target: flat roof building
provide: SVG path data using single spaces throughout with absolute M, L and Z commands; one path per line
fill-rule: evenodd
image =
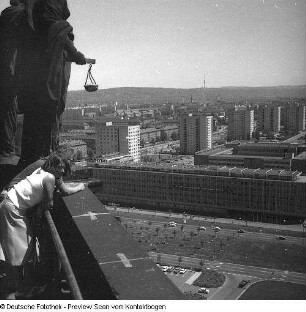
M 302 176 L 300 172 L 294 172 L 287 170 L 255 169 L 219 167 L 209 166 L 201 168 L 193 166 L 149 165 L 126 166 L 106 165 L 102 167 L 94 169 L 94 178 L 102 180 L 97 190 L 97 196 L 103 200 L 154 208 L 178 211 L 185 211 L 215 215 L 233 216 L 242 215 L 253 221 L 279 222 L 285 219 L 300 219 L 306 217 L 306 178 Z
M 132 157 L 135 161 L 139 161 L 140 157 L 139 147 L 140 143 L 140 125 L 130 125 L 121 123 L 115 124 L 112 122 L 96 122 L 95 127 L 96 131 L 96 157 L 100 158 L 106 155 L 117 153 L 124 155 L 128 155 Z

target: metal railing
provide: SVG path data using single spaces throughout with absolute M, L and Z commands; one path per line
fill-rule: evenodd
M 62 242 L 55 225 L 52 217 L 50 211 L 46 210 L 45 210 L 44 214 L 50 231 L 55 248 L 58 256 L 63 268 L 65 274 L 67 278 L 70 289 L 73 299 L 78 300 L 82 300 L 83 298 L 77 282 L 73 271 L 71 266 L 67 255 Z

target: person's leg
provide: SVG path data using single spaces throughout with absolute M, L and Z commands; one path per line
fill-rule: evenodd
M 23 269 L 22 264 L 29 245 L 29 240 L 27 227 L 26 218 L 13 204 L 7 195 L 0 205 L 0 242 L 2 250 L 1 258 L 5 259 L 6 265 L 5 271 L 6 275 L 4 281 L 4 299 L 15 299 L 15 293 L 23 278 Z
M 22 268 L 21 266 L 17 266 L 7 265 L 6 272 L 6 276 L 4 284 L 4 290 L 3 299 L 12 300 L 16 299 L 15 293 L 16 293 L 18 286 L 20 283 L 22 279 Z
M 1 109 L 0 120 L 0 164 L 16 165 L 18 161 L 18 157 L 16 157 L 15 152 L 15 145 L 14 143 L 16 130 L 17 110 L 17 98 L 10 94 L 5 95 L 1 95 L 0 100 L 0 105 L 5 106 L 5 109 Z M 4 103 L 6 101 L 9 103 Z

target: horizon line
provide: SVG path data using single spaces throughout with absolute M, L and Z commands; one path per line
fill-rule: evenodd
M 113 87 L 102 89 L 98 89 L 97 91 L 107 90 L 114 89 L 128 89 L 126 88 L 133 89 L 131 88 L 138 89 L 172 89 L 179 90 L 208 89 L 213 89 L 238 88 L 276 88 L 295 87 L 306 87 L 306 84 L 302 84 L 300 85 L 280 85 L 260 86 L 230 86 L 210 87 L 199 87 L 185 88 L 165 87 L 141 87 L 129 86 L 117 87 Z M 69 90 L 68 88 L 68 92 L 71 92 L 84 91 L 84 89 L 79 89 Z

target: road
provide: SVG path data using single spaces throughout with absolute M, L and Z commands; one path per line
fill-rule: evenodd
M 127 212 L 131 211 L 135 213 L 139 213 L 141 215 L 149 215 L 153 216 L 154 215 L 163 217 L 167 217 L 171 216 L 172 219 L 183 220 L 185 217 L 186 221 L 188 220 L 198 221 L 200 222 L 205 221 L 213 223 L 217 223 L 234 224 L 241 227 L 246 224 L 246 221 L 226 218 L 216 218 L 201 216 L 187 215 L 184 217 L 182 213 L 178 213 L 157 211 L 138 209 L 134 207 L 131 208 L 110 206 L 111 205 L 105 205 L 106 208 L 110 210 L 115 210 L 123 212 Z M 293 231 L 302 234 L 303 230 L 300 224 L 292 224 L 284 225 L 268 223 L 263 223 L 257 222 L 247 221 L 247 225 L 251 227 L 255 227 L 263 229 L 273 229 L 276 231 L 284 230 L 285 231 Z
M 222 228 L 219 233 L 223 236 L 233 236 L 237 237 L 241 239 L 245 239 L 250 238 L 263 241 L 269 241 L 277 239 L 278 235 L 261 232 L 257 232 L 244 230 L 245 232 L 241 234 L 237 233 L 237 229 L 230 229 Z M 285 240 L 279 240 L 279 243 L 286 243 L 298 245 L 302 246 L 305 242 L 303 237 L 284 236 Z M 184 224 L 184 232 L 187 233 L 193 232 L 197 232 L 198 225 L 190 225 Z M 145 220 L 138 218 L 121 217 L 123 219 L 128 220 L 132 222 L 135 220 L 140 223 L 145 223 L 149 221 L 149 220 Z M 216 234 L 212 227 L 206 227 L 206 231 L 201 230 L 200 233 L 214 235 Z M 160 221 L 150 220 L 153 225 L 158 225 L 163 226 L 164 224 L 168 224 L 168 221 Z M 181 224 L 177 224 L 177 230 L 180 230 Z

